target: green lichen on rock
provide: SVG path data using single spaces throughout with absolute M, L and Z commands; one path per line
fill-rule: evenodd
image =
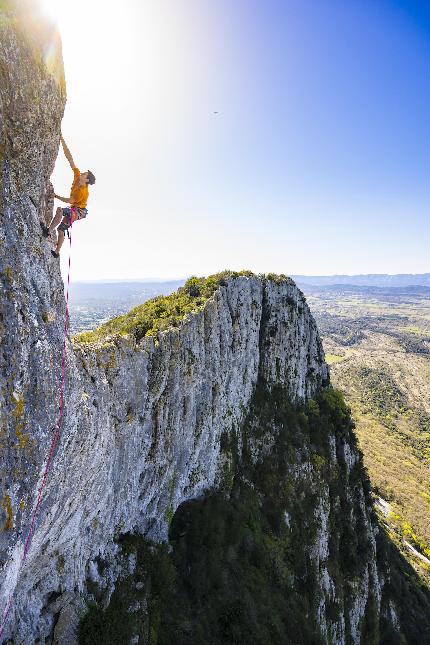
M 15 428 L 15 432 L 18 442 L 18 447 L 23 450 L 28 444 L 28 437 L 22 433 L 25 426 L 24 421 L 23 422 L 25 408 L 24 397 L 22 394 L 14 394 L 14 407 L 12 411 L 12 416 L 16 423 Z
M 63 555 L 59 554 L 57 557 L 56 564 L 56 569 L 59 574 L 60 574 L 64 571 L 65 565 L 65 558 Z
M 14 419 L 19 420 L 23 418 L 24 414 L 24 398 L 22 394 L 14 394 L 14 408 L 12 412 Z
M 157 334 L 170 328 L 178 327 L 187 315 L 199 312 L 214 293 L 230 279 L 235 279 L 239 277 L 255 277 L 251 271 L 244 270 L 239 272 L 226 271 L 204 278 L 192 277 L 176 292 L 168 296 L 158 296 L 134 308 L 126 314 L 115 318 L 104 324 L 94 331 L 81 333 L 75 336 L 74 340 L 79 344 L 98 343 L 105 341 L 110 337 L 133 335 L 138 340 L 148 336 L 157 336 Z M 278 282 L 285 282 L 291 280 L 285 276 L 277 276 L 270 274 L 267 279 Z
M 170 526 L 171 523 L 174 516 L 174 512 L 173 507 L 172 505 L 169 505 L 165 512 L 165 518 L 168 525 Z
M 25 449 L 28 444 L 29 440 L 27 436 L 23 434 L 22 429 L 23 431 L 24 423 L 20 423 L 16 426 L 15 431 L 18 442 L 18 447 L 21 449 Z
M 12 267 L 7 266 L 3 269 L 3 273 L 5 277 L 9 284 L 12 284 L 13 280 L 13 272 L 11 268 Z
M 61 53 L 61 44 L 58 29 L 54 21 L 47 19 L 47 15 L 42 10 L 38 3 L 31 0 L 0 0 L 0 27 L 12 29 L 21 46 L 28 50 L 33 57 L 37 71 L 43 75 L 47 72 L 56 81 L 62 92 L 66 92 L 65 78 Z M 34 100 L 37 104 L 43 97 L 39 95 L 34 95 Z M 34 91 L 29 86 L 28 91 Z M 45 46 L 49 43 L 49 47 Z
M 4 530 L 7 531 L 13 529 L 13 514 L 12 509 L 11 498 L 9 494 L 5 494 L 1 504 L 6 513 L 6 517 L 4 525 Z
M 9 1 L 7 0 L 0 0 L 0 26 L 6 24 L 6 22 L 10 20 L 11 14 L 11 6 Z

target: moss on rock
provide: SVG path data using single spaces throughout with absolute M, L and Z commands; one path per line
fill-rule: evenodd
M 2 506 L 6 514 L 6 518 L 4 524 L 4 530 L 7 531 L 13 529 L 13 513 L 12 509 L 11 498 L 9 494 L 5 494 L 2 501 Z

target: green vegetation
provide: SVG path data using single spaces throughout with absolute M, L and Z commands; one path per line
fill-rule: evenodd
M 389 428 L 395 428 L 395 418 L 407 410 L 407 398 L 399 387 L 386 368 L 382 365 L 377 367 L 361 367 L 357 368 L 357 378 L 360 382 L 362 391 L 362 403 L 364 407 L 364 411 L 372 412 Z
M 420 327 L 416 325 L 411 325 L 409 326 L 401 327 L 397 328 L 401 331 L 412 334 L 426 336 L 430 336 L 430 332 L 425 330 Z
M 333 354 L 328 354 L 325 356 L 326 362 L 330 365 L 339 362 L 343 361 L 345 357 L 341 355 Z
M 12 509 L 11 498 L 9 494 L 5 494 L 2 500 L 1 505 L 5 512 L 6 516 L 4 523 L 3 529 L 6 531 L 13 529 L 13 513 Z
M 8 0 L 0 0 L 0 12 L 5 13 L 10 13 L 11 11 L 10 1 Z
M 314 289 L 311 307 L 323 336 L 324 347 L 327 354 L 342 355 L 348 346 L 345 360 L 333 363 L 331 369 L 331 383 L 343 390 L 353 412 L 359 444 L 375 493 L 391 504 L 392 513 L 382 517 L 384 524 L 389 526 L 389 536 L 424 582 L 430 589 L 430 572 L 426 564 L 405 546 L 404 539 L 426 557 L 430 546 L 430 347 L 428 335 L 430 320 L 430 304 L 427 294 L 398 293 L 394 291 L 360 293 L 355 299 L 347 298 L 334 288 L 318 292 Z M 410 535 L 404 534 L 404 526 L 410 527 Z
M 362 414 L 359 403 L 353 406 L 353 414 L 356 421 L 359 444 L 364 453 L 364 459 L 375 493 L 391 504 L 393 512 L 382 520 L 390 526 L 390 536 L 394 540 L 411 564 L 422 577 L 430 589 L 430 572 L 425 565 L 411 556 L 410 552 L 402 547 L 402 538 L 407 539 L 418 551 L 427 556 L 430 542 L 429 508 L 430 492 L 429 466 L 427 462 L 417 455 L 417 451 L 403 441 L 401 435 L 386 428 L 382 423 L 367 414 Z M 402 525 L 408 525 L 416 536 L 415 540 L 403 533 Z
M 80 333 L 74 339 L 81 343 L 88 343 L 101 341 L 109 337 L 133 334 L 137 341 L 146 336 L 155 336 L 160 332 L 172 327 L 177 327 L 187 314 L 196 313 L 201 310 L 206 302 L 226 279 L 223 273 L 207 279 L 192 277 L 174 294 L 167 296 L 158 296 L 134 308 L 126 314 L 111 320 L 94 331 Z
M 137 566 L 134 574 L 119 583 L 107 608 L 93 604 L 79 626 L 79 645 L 112 645 L 126 643 L 136 634 L 146 645 L 311 645 L 326 644 L 314 619 L 319 597 L 319 572 L 310 552 L 319 528 L 319 521 L 315 514 L 322 486 L 330 484 L 329 543 L 328 567 L 340 598 L 348 605 L 356 582 L 362 575 L 372 548 L 360 504 L 360 492 L 364 483 L 365 496 L 369 504 L 369 484 L 360 461 L 348 476 L 346 468 L 331 465 L 328 435 L 334 435 L 339 445 L 345 439 L 354 444 L 353 425 L 349 411 L 338 391 L 328 388 L 306 406 L 292 407 L 282 390 L 269 391 L 260 386 L 256 392 L 244 430 L 244 447 L 239 459 L 236 433 L 223 435 L 222 448 L 234 465 L 234 475 L 230 490 L 208 492 L 203 498 L 185 503 L 175 513 L 170 528 L 170 545 L 148 545 L 141 537 L 129 535 L 120 538 L 124 551 L 136 553 Z M 361 629 L 365 643 L 405 643 L 384 619 L 378 620 L 375 603 L 370 597 Z M 414 626 L 408 622 L 407 615 L 413 600 L 415 614 L 430 607 L 430 600 L 408 571 L 407 585 L 399 573 L 406 635 L 415 639 Z M 326 607 L 327 616 L 335 620 L 342 608 L 336 601 Z M 381 563 L 387 556 L 390 547 L 382 535 L 379 546 Z M 400 600 L 399 592 L 390 589 L 383 601 Z M 303 463 L 313 466 L 298 477 L 293 475 Z M 270 451 L 263 449 L 269 436 L 274 445 Z M 350 514 L 351 502 L 347 495 L 348 487 L 354 509 L 352 522 Z
M 63 555 L 58 555 L 57 557 L 56 564 L 56 568 L 57 572 L 61 574 L 64 570 L 65 564 L 65 559 Z
M 206 302 L 220 287 L 226 285 L 227 280 L 245 276 L 251 278 L 254 274 L 249 271 L 245 270 L 239 272 L 225 271 L 206 278 L 191 277 L 176 293 L 166 296 L 160 296 L 152 299 L 133 309 L 126 314 L 113 319 L 93 331 L 80 333 L 73 339 L 79 343 L 90 343 L 107 341 L 110 337 L 133 335 L 138 341 L 146 336 L 156 336 L 159 332 L 179 326 L 182 320 L 190 313 L 196 313 L 203 309 Z M 290 280 L 285 276 L 276 276 L 270 273 L 265 279 L 281 282 Z
M 430 642 L 430 629 L 428 619 L 430 612 L 430 597 L 429 590 L 424 581 L 420 578 L 409 564 L 406 551 L 402 547 L 402 543 L 385 525 L 381 525 L 381 529 L 376 539 L 377 554 L 379 561 L 390 563 L 385 573 L 389 575 L 389 582 L 384 587 L 381 602 L 383 608 L 388 609 L 390 596 L 396 598 L 399 621 L 402 627 L 402 635 L 393 634 L 393 640 L 387 639 L 375 642 L 376 644 L 389 645 L 399 645 L 414 644 L 419 645 Z
M 430 559 L 430 550 L 425 543 L 421 542 L 414 532 L 411 525 L 406 521 L 401 521 L 401 529 L 403 538 L 407 540 L 413 546 L 426 557 Z M 393 514 L 393 519 L 401 520 L 400 516 Z

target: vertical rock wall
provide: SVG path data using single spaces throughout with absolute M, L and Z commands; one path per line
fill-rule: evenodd
M 61 121 L 65 102 L 65 86 L 62 71 L 61 47 L 56 27 L 43 21 L 33 3 L 1 1 L 0 6 L 0 368 L 0 505 L 3 511 L 0 520 L 0 560 L 4 563 L 10 555 L 10 547 L 19 537 L 27 516 L 47 439 L 47 410 L 53 410 L 55 404 L 50 402 L 51 394 L 57 388 L 58 376 L 51 367 L 57 360 L 60 349 L 59 341 L 64 311 L 63 287 L 58 267 L 40 236 L 39 218 L 43 217 L 46 206 L 46 193 L 57 154 Z

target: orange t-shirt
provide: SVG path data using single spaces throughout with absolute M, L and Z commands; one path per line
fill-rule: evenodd
M 70 197 L 72 201 L 72 206 L 76 206 L 79 208 L 86 208 L 89 194 L 88 185 L 80 186 L 78 182 L 81 173 L 79 169 L 75 167 L 73 170 L 74 174 L 74 180 L 71 188 Z

